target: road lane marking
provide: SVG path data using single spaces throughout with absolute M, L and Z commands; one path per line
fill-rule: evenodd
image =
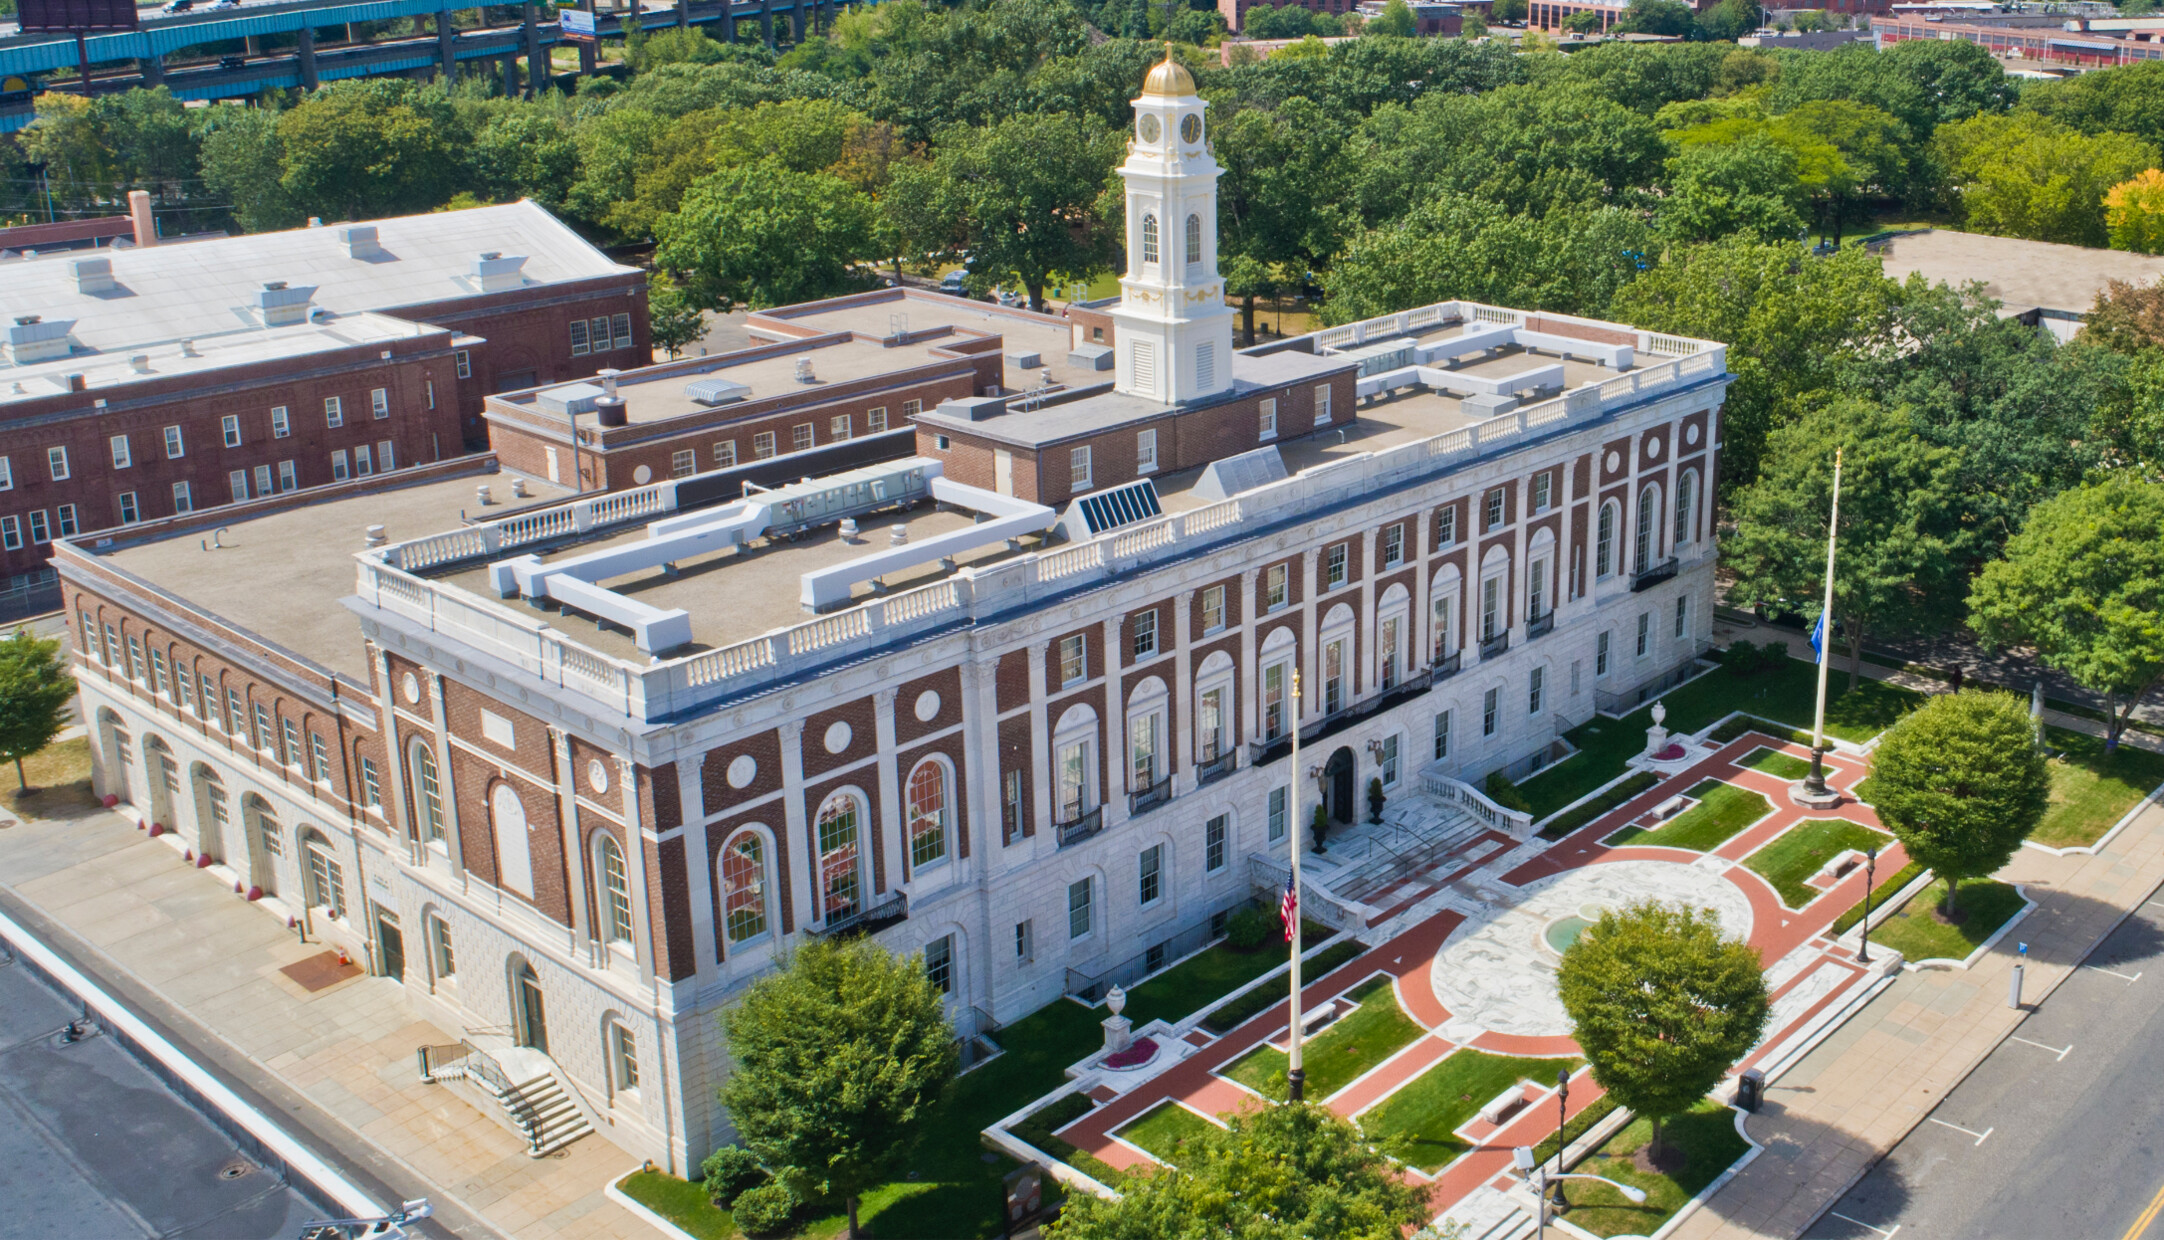
M 1931 1117 L 1927 1117 L 1928 1121 L 1960 1132 L 1975 1138 L 1975 1145 L 1980 1146 L 1988 1136 L 1992 1134 L 1995 1128 L 1988 1128 L 1981 1134 L 1967 1128 Z
M 2058 1061 L 2063 1061 L 2072 1048 L 2071 1044 L 2063 1048 L 2050 1046 L 2014 1035 L 2009 1035 L 2010 1040 L 2023 1043 L 2053 1053 Z
M 2085 965 L 2081 967 L 2123 980 L 2130 984 L 2140 979 L 2143 973 L 2139 972 L 2129 975 L 2094 965 Z
M 2159 1191 L 2133 1225 L 2125 1234 L 2122 1240 L 2136 1240 L 2156 1218 L 2160 1210 L 2164 1208 L 2164 1187 L 2160 1187 Z
M 1901 1224 L 1897 1224 L 1891 1229 L 1883 1229 L 1842 1214 L 1828 1210 L 1830 1216 L 1856 1225 L 1881 1236 L 1892 1238 L 1900 1229 Z

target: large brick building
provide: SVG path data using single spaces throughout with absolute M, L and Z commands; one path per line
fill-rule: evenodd
M 0 376 L 0 575 L 37 580 L 51 539 L 443 459 L 486 445 L 483 400 L 491 392 L 580 377 L 610 365 L 637 366 L 650 361 L 644 273 L 609 260 L 538 206 L 526 202 L 333 228 L 8 258 L 0 263 L 0 309 L 8 316 Z
M 57 551 L 102 789 L 225 885 L 351 950 L 507 1073 L 565 1093 L 580 1124 L 681 1172 L 728 1132 L 713 1093 L 729 1062 L 714 1014 L 799 941 L 851 933 L 924 957 L 964 1036 L 1159 969 L 1241 904 L 1283 887 L 1294 780 L 1310 780 L 1328 816 L 1349 821 L 1371 777 L 1392 797 L 1433 796 L 1521 844 L 1530 825 L 1481 796 L 1482 777 L 1537 769 L 1570 726 L 1631 709 L 1691 670 L 1710 641 L 1720 409 L 1728 381 L 1721 345 L 1469 303 L 1435 304 L 1244 353 L 1231 353 L 1214 264 L 1215 176 L 1191 82 L 1160 68 L 1145 93 L 1127 166 L 1130 270 L 1105 336 L 1117 359 L 1112 388 L 992 396 L 974 371 L 912 424 L 724 467 L 573 497 L 534 467 L 476 457 L 257 499 L 217 515 L 167 516 Z M 931 354 L 893 331 L 815 348 L 814 376 L 844 388 L 893 370 L 837 364 L 874 346 L 917 363 Z M 619 376 L 626 403 L 693 382 L 677 367 Z M 1311 887 L 1303 906 L 1325 917 L 1332 897 Z M 1296 730 L 1314 768 L 1287 760 Z

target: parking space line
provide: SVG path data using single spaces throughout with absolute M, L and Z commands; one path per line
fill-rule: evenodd
M 1931 1117 L 1927 1117 L 1928 1121 L 1957 1131 L 1975 1138 L 1974 1144 L 1980 1146 L 1988 1136 L 1994 1132 L 1996 1128 L 1987 1128 L 1981 1134 L 1967 1128 Z
M 2071 1044 L 2063 1048 L 2050 1046 L 2014 1035 L 2008 1035 L 2011 1041 L 2020 1042 L 2053 1053 L 2057 1061 L 2063 1061 L 2072 1048 Z
M 2084 965 L 2083 968 L 2117 978 L 2121 979 L 2130 984 L 2140 979 L 2143 973 L 2137 972 L 2131 975 L 2126 974 L 2094 965 Z
M 1891 1238 L 1900 1230 L 1900 1224 L 1896 1224 L 1890 1229 L 1883 1229 L 1842 1214 L 1828 1210 L 1829 1216 L 1851 1223 L 1881 1236 Z

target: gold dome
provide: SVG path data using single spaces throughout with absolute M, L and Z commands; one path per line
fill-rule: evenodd
M 1172 58 L 1172 44 L 1167 42 L 1165 60 L 1154 67 L 1147 76 L 1142 91 L 1143 96 L 1174 98 L 1195 95 L 1196 85 L 1191 73 Z

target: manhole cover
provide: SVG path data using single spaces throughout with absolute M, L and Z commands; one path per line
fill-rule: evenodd
M 217 1173 L 219 1179 L 227 1181 L 239 1179 L 247 1175 L 254 1169 L 252 1165 L 244 1161 L 235 1160 L 221 1167 Z

